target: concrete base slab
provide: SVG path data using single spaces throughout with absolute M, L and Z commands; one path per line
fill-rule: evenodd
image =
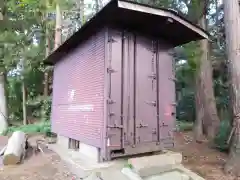
M 181 165 L 177 165 L 179 166 L 175 166 L 172 170 L 165 172 L 164 172 L 157 174 L 151 176 L 141 177 L 132 169 L 125 170 L 127 169 L 125 167 L 122 171 L 123 175 L 124 174 L 131 180 L 168 180 L 166 179 L 175 180 L 205 180 L 205 179 L 199 176 L 193 172 L 185 168 Z
M 80 154 L 78 151 L 68 150 L 61 148 L 56 144 L 52 144 L 48 147 L 56 152 L 60 157 L 61 159 L 65 161 L 70 170 L 73 173 L 80 178 L 86 180 L 164 180 L 168 179 L 175 180 L 204 180 L 204 179 L 186 168 L 180 164 L 182 158 L 181 154 L 177 153 L 169 152 L 162 155 L 157 155 L 131 159 L 129 160 L 135 169 L 131 169 L 125 166 L 128 162 L 125 160 L 119 160 L 103 163 L 98 163 L 90 159 L 86 156 Z M 164 165 L 169 164 L 164 167 Z M 137 173 L 140 172 L 141 174 Z M 158 162 L 161 161 L 161 163 Z
M 66 162 L 66 164 L 72 172 L 80 178 L 85 178 L 97 172 L 102 172 L 104 176 L 104 174 L 106 174 L 105 170 L 110 172 L 110 169 L 114 170 L 118 170 L 121 175 L 121 170 L 127 162 L 126 160 L 121 160 L 113 161 L 109 162 L 99 163 L 93 160 L 77 151 L 66 149 L 60 147 L 56 144 L 49 144 L 48 147 L 59 155 L 62 160 Z
M 145 180 L 169 180 L 167 179 L 174 180 L 190 180 L 190 177 L 178 171 L 173 171 L 165 173 L 159 175 L 151 176 L 144 179 Z
M 181 164 L 182 160 L 182 154 L 169 151 L 163 154 L 154 155 L 150 156 L 146 156 L 137 158 L 132 158 L 128 160 L 128 163 L 131 164 L 135 171 L 142 177 L 150 176 L 168 171 L 170 171 L 176 165 Z

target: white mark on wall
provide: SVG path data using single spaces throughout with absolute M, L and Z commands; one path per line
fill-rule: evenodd
M 74 105 L 69 105 L 68 110 L 73 111 L 89 112 L 95 111 L 94 110 L 94 106 L 91 104 L 82 105 L 74 104 L 76 105 L 72 104 Z
M 107 145 L 109 148 L 110 144 L 110 139 L 108 137 L 107 141 Z
M 68 93 L 68 102 L 72 102 L 74 98 L 75 94 L 75 90 L 73 89 L 71 90 L 69 90 Z

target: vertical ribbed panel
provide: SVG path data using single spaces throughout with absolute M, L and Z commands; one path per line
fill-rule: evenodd
M 55 65 L 54 70 L 53 92 L 52 113 L 51 117 L 52 125 L 52 131 L 61 135 L 82 141 L 87 144 L 99 147 L 101 146 L 101 141 L 103 126 L 103 115 L 104 109 L 103 105 L 104 95 L 104 57 L 105 49 L 104 51 L 105 35 L 103 30 L 94 35 L 70 53 L 61 61 Z

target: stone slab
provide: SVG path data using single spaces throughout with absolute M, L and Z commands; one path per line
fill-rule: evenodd
M 145 178 L 144 180 L 190 180 L 190 177 L 188 176 L 187 175 L 175 170 L 175 171 L 168 172 L 160 174 L 161 175 L 156 175 Z
M 49 144 L 48 147 L 50 149 L 57 153 L 71 171 L 80 178 L 85 178 L 91 175 L 96 172 L 102 172 L 106 174 L 105 170 L 110 171 L 109 169 L 118 169 L 119 173 L 121 173 L 121 170 L 127 162 L 126 160 L 118 160 L 109 162 L 99 163 L 95 161 L 92 161 L 91 159 L 77 151 L 71 150 L 67 150 L 58 146 L 57 144 Z
M 181 164 L 179 166 L 178 164 L 175 168 L 180 171 L 189 176 L 191 180 L 206 180 L 204 178 L 198 175 L 192 171 L 186 168 Z
M 135 171 L 142 177 L 144 177 L 159 174 L 164 172 L 169 171 L 175 167 L 176 165 L 181 164 L 182 160 L 182 154 L 169 151 L 167 153 L 149 156 L 140 157 L 136 158 L 132 158 L 128 160 L 128 163 L 131 164 Z

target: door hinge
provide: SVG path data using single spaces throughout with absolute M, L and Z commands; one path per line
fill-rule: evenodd
M 115 115 L 115 113 L 114 112 L 110 112 L 109 115 L 111 117 Z
M 175 78 L 169 77 L 168 79 L 172 81 L 177 82 L 177 79 Z
M 113 125 L 109 125 L 106 127 L 111 128 L 123 129 L 123 127 L 124 126 L 115 124 Z
M 161 122 L 163 123 L 159 126 L 163 127 L 167 127 L 169 125 L 164 122 Z
M 177 103 L 171 103 L 172 106 L 176 107 L 177 105 Z
M 107 69 L 107 73 L 113 73 L 118 72 L 110 67 L 108 68 Z
M 156 107 L 157 103 L 156 101 L 146 101 L 146 104 Z
M 116 40 L 111 37 L 109 37 L 108 40 L 109 44 L 111 41 L 111 43 L 118 42 Z
M 145 125 L 141 123 L 135 127 L 138 128 L 144 128 L 149 126 L 147 125 Z
M 154 73 L 152 74 L 147 76 L 150 78 L 156 80 L 156 74 Z

